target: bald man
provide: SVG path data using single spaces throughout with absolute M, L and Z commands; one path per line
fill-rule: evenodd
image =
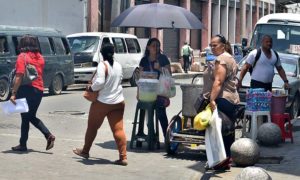
M 241 87 L 243 79 L 245 75 L 249 70 L 252 67 L 251 79 L 250 88 L 264 88 L 266 92 L 267 90 L 272 91 L 272 84 L 275 72 L 274 73 L 274 68 L 275 66 L 280 76 L 284 82 L 284 87 L 288 89 L 288 82 L 284 69 L 282 68 L 280 60 L 278 54 L 273 50 L 272 49 L 272 39 L 270 36 L 266 35 L 264 36 L 263 36 L 261 45 L 260 50 L 256 49 L 250 52 L 248 56 L 244 65 L 241 70 L 238 84 L 238 88 Z M 259 57 L 256 57 L 258 52 L 260 53 Z

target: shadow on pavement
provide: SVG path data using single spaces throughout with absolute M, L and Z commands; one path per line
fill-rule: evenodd
M 188 152 L 182 152 L 178 153 L 174 155 L 167 155 L 166 153 L 165 158 L 170 159 L 178 159 L 194 161 L 201 161 L 198 163 L 203 164 L 205 163 L 207 159 L 206 160 L 206 155 L 202 153 Z
M 7 154 L 23 154 L 34 153 L 49 154 L 53 154 L 53 152 L 49 152 L 39 151 L 31 149 L 26 150 L 28 151 L 16 151 L 10 150 L 2 151 L 2 153 Z
M 95 158 L 91 157 L 88 159 L 83 159 L 79 157 L 74 158 L 79 160 L 77 161 L 79 162 L 86 165 L 90 165 L 105 164 L 114 164 L 114 162 L 106 159 L 99 158 Z
M 135 146 L 135 143 L 133 149 L 130 148 L 130 141 L 127 141 L 127 152 L 144 153 L 160 153 L 165 152 L 164 146 L 161 142 L 160 145 L 160 149 L 148 150 L 148 146 L 146 142 L 144 142 L 140 148 Z M 108 149 L 117 150 L 117 147 L 115 141 L 105 141 L 107 142 L 97 143 L 96 144 L 96 145 L 101 147 L 105 149 Z

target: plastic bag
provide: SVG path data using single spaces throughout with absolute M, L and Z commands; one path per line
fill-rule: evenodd
M 212 167 L 216 165 L 226 159 L 226 154 L 222 136 L 221 132 L 222 126 L 222 121 L 219 117 L 217 107 L 213 112 L 212 117 L 210 123 L 209 121 L 210 126 L 208 127 L 207 128 L 205 132 L 205 141 L 206 153 L 209 167 Z
M 157 90 L 157 94 L 161 96 L 168 97 L 170 98 L 175 96 L 176 95 L 176 91 L 175 82 L 174 80 L 167 69 L 166 68 L 162 68 L 162 73 L 160 74 L 158 87 Z
M 212 117 L 212 113 L 211 109 L 209 105 L 207 105 L 205 109 L 205 110 L 202 111 L 195 116 L 194 121 L 194 129 L 199 130 L 205 130 L 209 124 L 209 121 L 210 123 Z

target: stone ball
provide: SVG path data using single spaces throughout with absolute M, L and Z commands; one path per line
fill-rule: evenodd
M 281 131 L 277 124 L 271 123 L 264 123 L 259 127 L 257 137 L 258 141 L 263 145 L 270 146 L 278 145 L 282 140 Z
M 233 162 L 238 166 L 251 166 L 258 162 L 260 155 L 260 151 L 259 147 L 257 143 L 251 139 L 247 138 L 241 138 L 239 139 L 233 143 L 230 149 Z
M 248 168 L 244 168 L 240 174 L 234 179 L 237 180 L 254 180 L 252 179 L 259 180 L 272 180 L 271 176 L 269 175 L 265 169 L 258 167 L 246 167 Z

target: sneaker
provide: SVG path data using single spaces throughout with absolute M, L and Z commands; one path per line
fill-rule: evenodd
M 54 147 L 55 136 L 54 135 L 50 135 L 47 140 L 47 143 L 46 150 L 49 150 Z
M 27 151 L 27 148 L 28 147 L 19 145 L 11 148 L 13 151 L 19 151 L 23 152 Z
M 86 159 L 90 158 L 89 157 L 89 153 L 84 153 L 83 150 L 79 148 L 75 148 L 74 150 L 73 148 L 73 153 Z
M 116 160 L 114 163 L 114 164 L 123 166 L 127 166 L 128 164 L 127 159 L 122 159 L 124 160 L 118 159 L 120 160 Z

